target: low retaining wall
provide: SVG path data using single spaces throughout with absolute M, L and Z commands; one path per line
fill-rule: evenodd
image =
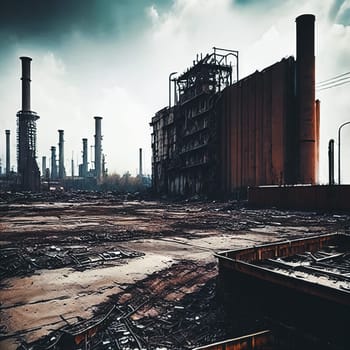
M 286 209 L 307 210 L 320 210 L 331 211 L 335 210 L 344 211 L 350 211 L 350 185 L 335 185 L 331 186 L 327 185 L 298 185 L 294 186 L 268 186 L 252 187 L 248 188 L 248 204 L 255 207 L 273 207 Z

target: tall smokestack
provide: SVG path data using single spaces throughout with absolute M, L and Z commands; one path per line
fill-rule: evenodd
M 6 138 L 6 175 L 8 176 L 10 173 L 10 130 L 5 130 Z
M 82 170 L 82 175 L 83 177 L 87 177 L 88 171 L 88 142 L 87 138 L 84 138 L 82 139 L 83 143 L 83 154 L 82 159 L 83 157 Z
M 51 148 L 51 179 L 53 180 L 57 179 L 57 169 L 56 152 L 56 148 L 57 147 L 53 146 Z
M 22 110 L 17 113 L 17 156 L 19 180 L 21 190 L 27 190 L 35 192 L 40 190 L 40 173 L 38 165 L 36 161 L 36 121 L 40 118 L 36 113 L 31 110 L 30 91 L 31 75 L 30 73 L 31 57 L 20 57 L 22 65 Z
M 142 148 L 139 148 L 139 176 L 142 176 L 143 172 L 142 165 Z
M 297 43 L 296 82 L 297 106 L 297 111 L 299 134 L 299 174 L 298 178 L 300 183 L 309 183 L 314 184 L 316 181 L 316 163 L 317 159 L 316 152 L 316 125 L 315 102 L 315 71 L 314 34 L 314 28 L 315 16 L 310 14 L 305 14 L 296 18 Z
M 30 91 L 31 73 L 31 63 L 32 59 L 29 57 L 20 57 L 20 58 L 22 62 L 22 79 L 21 77 L 22 83 L 22 111 L 31 111 L 31 95 Z
M 95 121 L 95 173 L 97 180 L 101 180 L 102 157 L 102 142 L 101 127 L 101 123 L 102 117 L 96 116 L 94 117 Z
M 42 177 L 46 177 L 46 156 L 42 156 Z
M 59 148 L 59 166 L 58 175 L 59 179 L 63 179 L 65 177 L 64 158 L 64 130 L 58 130 L 59 134 L 59 144 L 58 142 Z

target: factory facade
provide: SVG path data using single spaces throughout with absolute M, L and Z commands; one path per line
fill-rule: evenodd
M 156 193 L 162 194 L 187 196 L 196 194 L 211 195 L 231 195 L 244 192 L 250 186 L 298 184 L 315 184 L 317 180 L 319 137 L 319 104 L 315 97 L 314 15 L 303 15 L 296 18 L 297 46 L 297 58 L 289 57 L 247 77 L 239 80 L 238 71 L 238 52 L 214 48 L 214 52 L 195 61 L 192 67 L 175 79 L 169 81 L 174 83 L 174 105 L 164 108 L 156 113 L 150 124 L 153 129 L 152 136 L 152 162 L 153 188 Z

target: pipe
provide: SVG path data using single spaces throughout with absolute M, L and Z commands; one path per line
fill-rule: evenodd
M 102 142 L 101 127 L 101 123 L 102 117 L 96 116 L 94 117 L 95 121 L 95 175 L 98 181 L 101 179 L 101 175 L 102 157 Z
M 143 172 L 142 165 L 142 148 L 139 148 L 139 176 L 142 176 Z
M 177 97 L 177 80 L 175 79 L 173 79 L 174 85 L 174 106 L 177 105 L 178 100 Z
M 33 60 L 29 57 L 20 57 L 20 58 L 22 62 L 22 79 L 21 77 L 22 83 L 22 111 L 31 111 L 31 95 L 30 91 L 31 73 L 31 60 Z
M 171 107 L 171 81 L 172 81 L 171 77 L 176 74 L 177 74 L 177 72 L 173 72 L 169 74 L 169 110 Z
M 315 15 L 305 14 L 296 18 L 297 53 L 296 68 L 296 84 L 297 108 L 299 147 L 299 174 L 298 179 L 300 183 L 309 183 L 314 184 L 316 181 L 316 131 L 315 95 L 315 69 L 314 38 L 314 29 Z
M 56 148 L 57 147 L 53 146 L 51 148 L 51 179 L 53 180 L 57 179 L 57 170 L 56 153 Z
M 335 181 L 334 180 L 334 141 L 332 138 L 329 142 L 328 148 L 328 152 L 329 170 L 329 185 L 334 185 Z
M 5 130 L 6 138 L 6 175 L 8 176 L 10 173 L 10 130 Z
M 338 183 L 340 186 L 341 182 L 341 129 L 345 126 L 349 124 L 350 124 L 350 121 L 349 121 L 340 125 L 338 129 Z
M 59 150 L 59 164 L 58 175 L 59 179 L 63 179 L 65 177 L 64 158 L 64 130 L 58 130 L 59 134 L 59 144 L 58 142 Z

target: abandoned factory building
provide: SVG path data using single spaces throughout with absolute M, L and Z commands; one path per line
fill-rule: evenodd
M 152 136 L 152 162 L 153 188 L 158 194 L 181 195 L 203 194 L 208 195 L 231 195 L 244 191 L 249 186 L 296 184 L 315 184 L 317 180 L 319 137 L 319 101 L 315 101 L 314 15 L 301 15 L 296 20 L 296 58 L 289 57 L 239 80 L 238 71 L 238 52 L 224 49 L 214 48 L 212 53 L 196 59 L 191 68 L 175 78 L 169 77 L 169 105 L 156 113 L 150 124 L 153 129 Z M 173 107 L 170 102 L 173 94 Z

